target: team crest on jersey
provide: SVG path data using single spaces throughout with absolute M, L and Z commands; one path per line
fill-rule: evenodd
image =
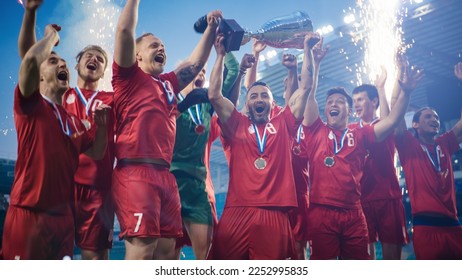
M 68 104 L 73 104 L 75 101 L 75 94 L 71 94 L 67 97 L 66 102 Z

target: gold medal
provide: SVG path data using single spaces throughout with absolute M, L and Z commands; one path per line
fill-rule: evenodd
M 327 167 L 331 167 L 334 166 L 335 162 L 334 158 L 333 157 L 329 157 L 329 156 L 324 159 L 324 163 Z
M 254 161 L 254 165 L 256 169 L 261 170 L 266 168 L 267 164 L 266 160 L 261 157 L 259 158 L 258 158 Z

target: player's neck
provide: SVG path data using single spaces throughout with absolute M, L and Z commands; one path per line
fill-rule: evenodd
M 419 141 L 425 144 L 427 144 L 431 145 L 435 144 L 435 139 L 433 134 L 424 133 L 420 133 L 418 139 L 419 137 Z
M 78 78 L 77 85 L 78 88 L 85 90 L 96 91 L 98 88 L 98 81 L 86 81 L 80 78 Z
M 62 105 L 62 97 L 66 89 L 56 89 L 50 88 L 45 85 L 41 84 L 40 87 L 40 93 L 48 99 L 55 103 L 55 104 Z
M 362 123 L 365 125 L 367 125 L 371 123 L 376 119 L 377 119 L 377 117 L 375 113 L 373 114 L 372 114 L 368 116 L 363 116 L 361 119 Z
M 43 95 L 53 102 L 58 105 L 62 105 L 62 94 L 52 93 L 49 91 L 45 91 L 45 93 L 42 93 Z

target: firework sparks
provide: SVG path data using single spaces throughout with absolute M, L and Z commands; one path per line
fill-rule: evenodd
M 108 53 L 108 66 L 105 72 L 104 79 L 99 84 L 100 89 L 105 90 L 112 90 L 111 84 L 112 70 L 111 65 L 114 46 L 114 38 L 116 23 L 120 13 L 120 7 L 115 0 L 99 1 L 101 0 L 84 0 L 76 2 L 68 0 L 70 6 L 75 6 L 80 12 L 78 15 L 70 19 L 68 24 L 71 28 L 67 31 L 68 36 L 62 40 L 64 45 L 64 49 L 69 50 L 70 54 L 65 56 L 74 57 L 79 51 L 89 44 L 93 44 L 101 46 Z
M 386 1 L 378 0 L 357 0 L 357 9 L 351 9 L 347 12 L 355 13 L 358 20 L 354 25 L 356 31 L 352 35 L 353 42 L 356 44 L 361 41 L 360 51 L 364 52 L 364 58 L 360 65 L 356 65 L 356 72 L 357 84 L 368 83 L 373 83 L 378 75 L 381 73 L 381 65 L 387 70 L 388 76 L 385 88 L 388 101 L 390 99 L 396 71 L 395 66 L 395 56 L 397 52 L 405 49 L 402 39 L 403 34 L 401 24 L 402 24 L 401 9 L 402 0 L 390 0 Z

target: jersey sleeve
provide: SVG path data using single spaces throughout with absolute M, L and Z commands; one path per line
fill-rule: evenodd
M 19 86 L 16 86 L 14 96 L 14 112 L 18 114 L 25 115 L 29 115 L 33 113 L 37 107 L 41 98 L 40 94 L 38 90 L 34 92 L 31 96 L 27 97 L 27 98 L 23 96 L 19 88 Z
M 438 137 L 436 141 L 442 145 L 447 147 L 450 154 L 453 154 L 460 149 L 459 142 L 458 144 L 457 138 L 454 132 L 452 130 L 445 133 Z

